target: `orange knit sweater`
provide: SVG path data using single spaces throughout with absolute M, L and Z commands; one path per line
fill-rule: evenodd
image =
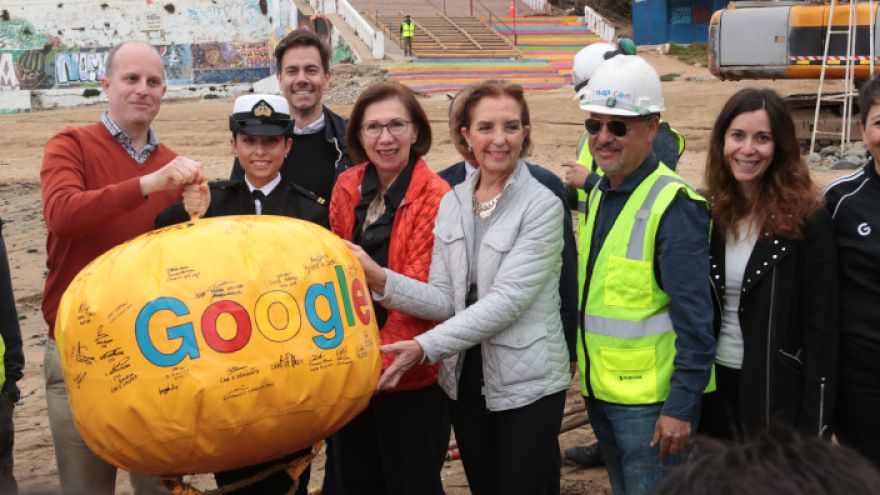
M 47 261 L 48 273 L 42 303 L 44 317 L 49 327 L 49 337 L 54 339 L 54 323 L 61 296 L 77 273 L 92 260 L 113 247 L 152 229 L 158 213 L 180 199 L 180 191 L 164 191 L 152 194 L 146 198 L 141 194 L 139 178 L 161 168 L 177 155 L 161 143 L 144 164 L 138 164 L 100 123 L 77 128 L 68 128 L 51 137 L 46 146 L 40 174 L 44 216 L 48 231 L 47 246 Z

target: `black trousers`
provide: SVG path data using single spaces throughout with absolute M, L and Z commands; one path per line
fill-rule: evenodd
M 740 370 L 715 364 L 716 391 L 702 395 L 702 410 L 697 433 L 722 440 L 743 440 L 746 433 L 742 420 L 740 405 Z
M 843 336 L 841 340 L 840 366 L 836 416 L 836 431 L 841 444 L 854 449 L 874 463 L 880 469 L 880 363 L 878 349 L 873 345 L 856 338 Z
M 13 415 L 14 405 L 11 399 L 5 395 L 0 394 L 0 494 L 13 494 L 17 493 L 17 485 L 13 473 L 13 458 L 14 430 Z
M 475 495 L 535 495 L 559 492 L 560 479 L 558 439 L 565 400 L 565 390 L 546 396 L 531 404 L 511 410 L 491 412 L 486 409 L 485 399 L 481 392 L 482 384 L 482 362 L 479 345 L 466 352 L 459 384 L 458 400 L 450 401 L 450 415 L 471 493 Z
M 339 431 L 334 437 L 335 465 L 338 495 L 443 495 L 441 471 L 449 444 L 450 430 L 447 397 L 440 387 L 435 384 L 418 390 L 395 393 L 379 393 L 372 398 L 369 407 Z
M 288 456 L 264 463 L 227 471 L 218 472 L 214 474 L 216 484 L 220 487 L 250 478 L 262 471 L 278 464 L 286 464 L 301 456 L 310 454 L 311 449 L 304 449 Z M 293 485 L 293 479 L 284 471 L 278 471 L 267 477 L 246 487 L 230 492 L 236 495 L 283 495 L 288 493 Z M 299 478 L 299 484 L 294 495 L 307 495 L 311 469 L 309 465 Z

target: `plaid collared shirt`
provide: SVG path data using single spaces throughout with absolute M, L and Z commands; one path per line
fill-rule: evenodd
M 109 114 L 105 112 L 101 118 L 101 122 L 106 128 L 123 147 L 133 159 L 140 164 L 144 163 L 159 144 L 159 139 L 157 134 L 150 128 L 148 132 L 147 141 L 143 148 L 139 151 L 134 148 L 131 138 L 123 131 L 109 118 Z

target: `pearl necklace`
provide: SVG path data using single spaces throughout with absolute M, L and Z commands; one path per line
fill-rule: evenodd
M 476 195 L 473 196 L 473 209 L 475 214 L 479 216 L 480 219 L 485 219 L 489 217 L 497 206 L 498 200 L 500 198 L 500 194 L 490 200 L 483 202 L 479 202 L 476 197 Z

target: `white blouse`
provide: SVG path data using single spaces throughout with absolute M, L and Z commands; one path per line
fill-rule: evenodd
M 758 230 L 749 220 L 743 220 L 737 226 L 739 231 L 736 240 L 732 235 L 728 235 L 725 244 L 725 270 L 724 307 L 721 317 L 721 326 L 716 355 L 716 363 L 729 368 L 741 369 L 743 360 L 743 340 L 739 317 L 740 296 L 742 291 L 742 284 L 746 267 L 758 237 Z

